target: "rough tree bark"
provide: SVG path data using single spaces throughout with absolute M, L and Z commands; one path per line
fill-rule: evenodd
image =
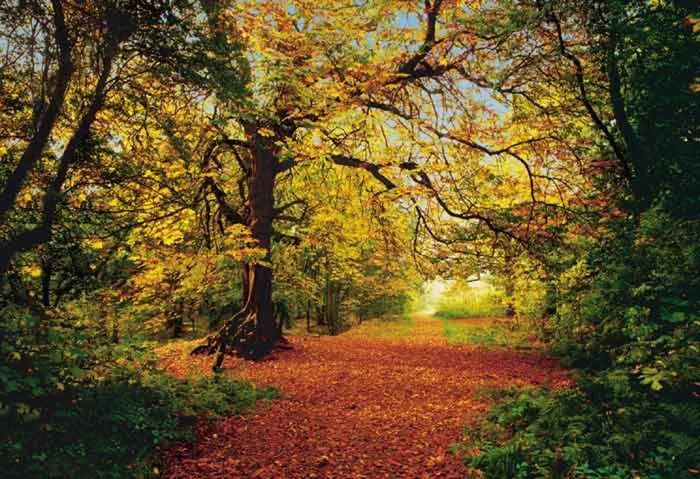
M 274 148 L 267 139 L 253 134 L 253 161 L 249 186 L 251 197 L 250 227 L 253 238 L 257 241 L 258 245 L 266 251 L 266 264 L 255 264 L 248 267 L 252 275 L 248 283 L 250 289 L 249 293 L 251 300 L 247 306 L 256 314 L 256 327 L 257 341 L 267 347 L 275 343 L 279 338 L 273 314 L 272 293 L 272 270 L 269 266 L 273 220 L 275 215 L 274 208 L 274 194 L 277 166 L 277 160 Z

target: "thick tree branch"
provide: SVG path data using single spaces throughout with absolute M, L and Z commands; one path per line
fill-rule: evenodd
M 275 229 L 272 234 L 274 239 L 277 241 L 291 243 L 289 244 L 297 245 L 301 244 L 302 240 L 301 238 L 296 236 L 281 232 Z
M 240 147 L 248 149 L 252 148 L 252 145 L 248 142 L 244 140 L 228 138 L 222 138 L 220 141 L 221 144 L 227 145 L 233 147 Z
M 335 164 L 348 167 L 363 169 L 367 171 L 386 187 L 388 190 L 396 188 L 396 184 L 381 173 L 381 167 L 375 164 L 349 156 L 341 155 L 335 155 L 328 158 Z
M 227 194 L 214 182 L 212 178 L 207 177 L 204 184 L 213 194 L 217 202 L 219 209 L 229 224 L 246 224 L 245 218 L 234 209 L 230 205 L 227 200 Z
M 276 171 L 278 173 L 282 173 L 293 168 L 295 165 L 296 167 L 296 161 L 292 158 L 290 157 L 278 162 L 277 164 Z
M 409 75 L 414 76 L 417 66 L 424 60 L 436 43 L 436 26 L 440 8 L 443 0 L 436 0 L 431 4 L 430 0 L 425 0 L 425 7 L 427 15 L 426 31 L 423 43 L 416 53 L 412 56 L 403 64 L 397 70 L 404 75 Z
M 629 121 L 626 111 L 624 99 L 621 92 L 621 84 L 617 62 L 615 56 L 615 44 L 611 41 L 608 54 L 608 58 L 609 90 L 615 118 L 626 145 L 632 156 L 636 158 L 645 159 L 645 153 L 640 140 Z M 632 181 L 632 173 L 628 162 L 626 158 L 621 161 L 627 181 Z
M 454 211 L 440 195 L 425 172 L 419 172 L 411 177 L 418 183 L 431 191 L 431 192 L 443 211 L 452 217 L 468 221 L 475 220 L 480 222 L 493 232 L 497 234 L 502 234 L 516 241 L 528 250 L 530 245 L 523 239 L 515 235 L 507 229 L 496 224 L 494 220 L 478 213 L 466 213 Z
M 278 215 L 282 213 L 289 208 L 297 205 L 301 205 L 308 206 L 308 204 L 305 200 L 301 199 L 296 199 L 294 200 L 289 202 L 285 204 L 275 208 L 275 214 Z

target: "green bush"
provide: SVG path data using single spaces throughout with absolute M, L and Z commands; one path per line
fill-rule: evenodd
M 445 319 L 443 323 L 443 334 L 451 344 L 477 344 L 494 347 L 504 347 L 518 349 L 529 349 L 533 347 L 533 338 L 535 331 L 526 323 L 520 323 L 513 320 L 495 320 L 489 324 L 475 323 L 468 321 L 456 321 Z
M 541 320 L 545 315 L 550 301 L 546 275 L 541 265 L 524 255 L 515 262 L 513 274 L 513 291 L 512 300 L 514 311 L 518 318 L 525 320 L 534 325 L 541 326 Z
M 477 429 L 468 431 L 469 440 L 463 445 L 470 453 L 464 459 L 468 467 L 483 472 L 487 478 L 542 478 L 629 479 L 638 478 L 661 479 L 665 478 L 690 479 L 698 476 L 691 471 L 700 463 L 700 438 L 696 435 L 700 428 L 700 405 L 695 402 L 662 400 L 634 387 L 635 380 L 622 371 L 613 371 L 599 377 L 582 379 L 577 388 L 554 392 L 542 388 L 509 392 L 505 401 L 494 409 Z
M 700 377 L 700 277 L 696 274 L 700 268 L 699 223 L 694 221 L 675 219 L 657 209 L 651 209 L 640 216 L 640 223 L 611 225 L 616 234 L 596 245 L 582 245 L 578 260 L 560 275 L 557 284 L 556 313 L 548 318 L 547 333 L 554 349 L 564 361 L 583 369 L 586 375 L 574 389 L 563 391 L 530 390 L 511 393 L 503 403 L 492 411 L 465 446 L 480 453 L 467 458 L 468 465 L 492 478 L 541 478 L 680 479 L 696 477 L 700 462 L 700 405 L 697 400 Z
M 700 222 L 675 220 L 655 209 L 642 214 L 639 227 L 622 227 L 617 237 L 588 252 L 587 261 L 581 261 L 561 275 L 559 282 L 560 295 L 556 314 L 551 321 L 554 348 L 573 364 L 586 369 L 616 367 L 625 368 L 654 389 L 665 387 L 687 389 L 694 383 L 700 382 L 700 278 L 700 245 L 696 241 L 700 234 Z
M 159 447 L 171 442 L 188 439 L 198 418 L 215 418 L 245 410 L 262 398 L 273 398 L 277 394 L 271 390 L 258 390 L 249 384 L 224 377 L 177 379 L 168 376 L 158 369 L 147 344 L 112 344 L 100 334 L 66 316 L 41 318 L 43 323 L 25 312 L 6 308 L 3 333 L 14 341 L 0 341 L 3 362 L 0 366 L 0 465 L 6 478 L 47 478 L 84 477 L 107 478 L 145 477 L 150 474 L 149 456 Z
M 401 293 L 393 296 L 381 296 L 370 302 L 360 302 L 355 309 L 357 316 L 363 320 L 385 316 L 401 317 L 407 314 L 411 308 L 412 299 L 408 293 Z

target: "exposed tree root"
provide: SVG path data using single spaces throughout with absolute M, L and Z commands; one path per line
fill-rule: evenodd
M 232 355 L 251 360 L 257 360 L 263 358 L 277 348 L 287 349 L 291 347 L 286 339 L 282 337 L 273 341 L 266 340 L 260 337 L 257 331 L 256 324 L 257 314 L 253 311 L 247 312 L 243 310 L 236 314 L 223 325 L 217 332 L 210 335 L 206 338 L 204 343 L 196 347 L 191 351 L 191 355 L 217 355 L 212 368 L 216 372 L 220 371 L 225 355 Z

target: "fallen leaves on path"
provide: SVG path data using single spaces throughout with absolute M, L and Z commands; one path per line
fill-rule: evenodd
M 196 444 L 176 446 L 167 452 L 164 476 L 171 479 L 226 478 L 462 478 L 465 471 L 458 458 L 449 453 L 450 445 L 458 441 L 465 425 L 487 410 L 489 403 L 475 393 L 485 387 L 504 387 L 549 384 L 558 388 L 569 383 L 566 373 L 551 360 L 537 355 L 485 349 L 473 346 L 450 346 L 442 336 L 440 321 L 424 316 L 415 318 L 415 325 L 405 334 L 392 337 L 375 337 L 362 327 L 337 337 L 291 337 L 293 349 L 261 362 L 252 363 L 230 358 L 224 363 L 230 374 L 247 379 L 256 384 L 277 386 L 285 396 L 250 415 L 223 420 L 201 433 Z M 182 373 L 180 361 L 164 359 L 173 374 Z M 204 371 L 210 367 L 210 359 L 194 359 Z

